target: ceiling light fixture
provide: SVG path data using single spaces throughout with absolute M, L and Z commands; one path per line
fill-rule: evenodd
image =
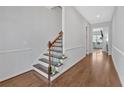
M 95 17 L 100 18 L 100 15 L 99 14 Z

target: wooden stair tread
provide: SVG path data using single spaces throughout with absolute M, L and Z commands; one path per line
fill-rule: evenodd
M 48 74 L 48 68 L 40 64 L 36 64 L 32 66 L 38 69 L 38 70 L 42 71 L 47 74 Z
M 51 57 L 61 59 L 63 59 L 62 56 L 53 54 L 51 54 Z M 44 53 L 45 56 L 49 56 L 49 53 Z
M 53 47 L 58 47 L 62 48 L 62 45 L 53 45 Z
M 62 53 L 62 50 L 54 49 L 50 49 L 50 51 L 57 52 L 58 53 Z
M 47 74 L 48 74 L 48 68 L 40 64 L 36 64 L 32 66 L 43 72 Z M 51 74 L 51 77 L 55 76 L 58 72 L 57 71 L 53 74 Z
M 56 61 L 53 61 L 51 62 L 53 66 L 59 67 L 59 66 L 63 65 L 63 64 Z M 46 63 L 49 63 L 49 60 L 45 58 L 42 58 L 38 60 L 44 62 Z
M 63 43 L 61 41 L 57 41 L 54 43 Z

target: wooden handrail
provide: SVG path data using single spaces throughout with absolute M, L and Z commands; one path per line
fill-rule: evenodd
M 54 39 L 52 43 L 49 41 L 48 44 L 49 57 L 49 61 L 48 72 L 48 79 L 49 83 L 48 81 L 49 84 L 47 85 L 51 86 L 51 75 L 50 77 L 51 73 L 51 68 L 52 70 L 51 65 L 51 54 L 50 50 L 51 48 L 54 44 L 59 38 L 60 37 L 63 35 L 63 32 L 61 31 L 58 36 Z
M 56 41 L 57 39 L 58 41 L 59 37 L 61 37 L 63 34 L 62 30 L 57 37 L 53 40 L 53 42 L 48 41 L 52 44 L 48 44 L 50 45 L 47 47 L 51 48 L 54 44 Z

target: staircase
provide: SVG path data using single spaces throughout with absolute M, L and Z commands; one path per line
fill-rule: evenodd
M 53 41 L 54 42 L 50 42 L 49 40 L 48 44 L 48 48 L 46 52 L 45 50 L 46 54 L 45 52 L 42 56 L 43 57 L 38 59 L 38 63 L 33 65 L 33 69 L 48 79 L 49 83 L 50 84 L 53 79 L 54 81 L 54 78 L 61 69 L 61 68 L 63 64 L 64 59 L 66 59 L 66 58 L 63 54 L 63 32 L 61 31 L 58 35 Z

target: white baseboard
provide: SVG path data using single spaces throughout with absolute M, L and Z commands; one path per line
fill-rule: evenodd
M 117 72 L 119 76 L 122 86 L 124 86 L 124 52 L 122 51 L 118 48 L 114 46 L 112 46 L 112 56 L 114 65 Z
M 65 64 L 65 67 L 62 68 L 62 70 L 55 77 L 54 76 L 52 80 L 56 79 L 57 77 L 59 77 L 60 75 L 63 74 L 63 73 L 79 62 L 79 61 L 85 57 L 85 53 L 83 54 L 83 51 L 85 52 L 85 50 L 83 50 L 83 47 L 77 47 L 77 48 L 69 49 L 69 50 L 67 50 L 69 54 L 73 53 L 74 56 L 73 57 L 75 57 L 75 59 L 72 59 L 70 58 L 69 59 L 67 58 L 67 59 L 66 58 L 64 64 Z M 18 72 L 3 78 L 0 78 L 0 82 L 2 82 L 2 81 L 12 78 L 18 75 L 22 74 L 33 69 L 33 68 L 32 66 L 25 70 Z M 66 65 L 66 63 L 70 62 L 71 63 Z M 76 53 L 78 53 L 75 55 L 75 51 L 77 51 Z M 74 52 L 70 52 L 70 51 L 74 51 Z M 81 52 L 80 50 L 82 50 Z M 78 55 L 78 54 L 80 54 Z M 78 56 L 80 56 L 78 57 Z M 68 60 L 66 61 L 66 60 Z M 70 52 L 70 53 L 69 52 Z M 79 52 L 80 52 L 80 53 Z M 71 62 L 70 62 L 71 61 Z
M 31 66 L 30 68 L 19 72 L 11 75 L 4 78 L 1 78 L 0 81 L 1 82 L 9 79 L 19 75 L 29 71 L 33 69 L 32 68 Z
M 58 77 L 64 73 L 68 70 L 75 65 L 85 57 L 83 57 L 81 58 L 77 61 L 66 68 L 64 69 L 55 76 L 53 77 L 53 81 L 54 80 Z
M 55 79 L 65 72 L 66 71 L 68 70 L 76 64 L 82 59 L 85 57 L 85 53 L 83 53 L 83 50 L 85 52 L 84 47 L 80 47 L 82 46 L 68 49 L 66 49 L 65 55 L 66 54 L 68 58 L 66 59 L 65 59 L 62 70 L 53 78 Z M 76 54 L 75 55 L 75 53 L 76 53 Z M 73 58 L 72 59 L 72 57 L 73 57 Z M 68 63 L 69 63 L 69 64 L 68 65 Z

